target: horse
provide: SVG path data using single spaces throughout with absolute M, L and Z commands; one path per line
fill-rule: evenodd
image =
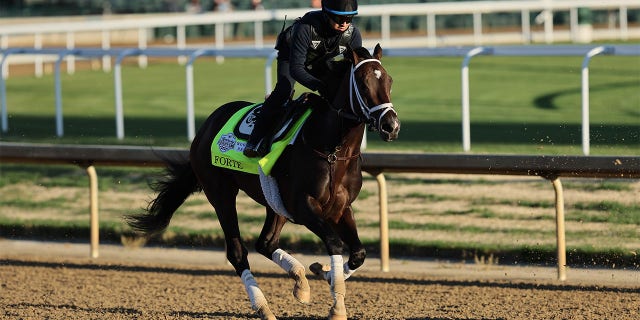
M 175 211 L 192 193 L 203 191 L 214 209 L 224 234 L 227 258 L 244 284 L 252 308 L 261 319 L 277 319 L 252 274 L 247 257 L 248 251 L 241 238 L 235 202 L 240 189 L 256 202 L 266 207 L 266 218 L 261 232 L 255 244 L 256 251 L 277 264 L 294 280 L 293 296 L 301 303 L 310 303 L 310 290 L 304 265 L 278 246 L 281 230 L 287 221 L 303 225 L 322 240 L 330 259 L 329 267 L 315 263 L 309 268 L 329 283 L 333 301 L 329 314 L 329 319 L 347 319 L 347 313 L 344 300 L 346 293 L 345 280 L 364 263 L 366 251 L 359 238 L 352 203 L 359 194 L 362 184 L 360 147 L 366 127 L 377 130 L 382 141 L 392 141 L 398 137 L 400 123 L 390 97 L 392 79 L 381 64 L 382 48 L 377 44 L 372 55 L 366 48 L 347 48 L 329 78 L 326 99 L 311 93 L 303 94 L 305 102 L 313 108 L 310 115 L 301 129 L 295 142 L 287 147 L 271 171 L 271 175 L 277 181 L 283 204 L 290 216 L 285 217 L 276 213 L 266 202 L 258 175 L 212 166 L 211 145 L 216 133 L 236 111 L 251 103 L 243 101 L 229 102 L 216 109 L 201 126 L 191 145 L 189 159 L 179 160 L 167 160 L 166 177 L 155 182 L 157 197 L 149 203 L 146 212 L 125 216 L 127 223 L 135 230 L 148 237 L 166 229 Z M 342 254 L 345 247 L 350 251 L 348 261 L 344 262 Z

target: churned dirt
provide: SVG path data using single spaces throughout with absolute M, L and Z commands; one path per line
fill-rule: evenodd
M 101 258 L 88 259 L 88 244 L 26 244 L 0 240 L 0 304 L 0 319 L 255 319 L 240 279 L 223 260 L 223 254 L 197 250 L 147 248 L 143 249 L 101 248 Z M 638 319 L 640 315 L 640 276 L 637 271 L 569 270 L 567 282 L 556 281 L 552 269 L 519 267 L 484 266 L 413 261 L 394 261 L 388 273 L 380 272 L 374 258 L 347 281 L 347 307 L 351 319 Z M 262 261 L 253 265 L 254 275 L 279 319 L 325 319 L 332 301 L 326 281 L 310 278 L 312 301 L 309 305 L 299 304 L 290 294 L 293 284 L 274 264 L 254 254 L 249 261 Z M 301 261 L 308 265 L 309 257 L 302 256 Z

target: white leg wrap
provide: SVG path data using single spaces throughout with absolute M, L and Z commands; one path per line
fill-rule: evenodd
M 272 255 L 272 260 L 284 270 L 295 282 L 295 284 L 292 293 L 297 300 L 302 303 L 310 303 L 310 288 L 305 274 L 307 269 L 296 259 L 283 250 L 278 248 Z
M 346 286 L 344 276 L 343 257 L 340 255 L 331 255 L 331 271 L 329 272 L 331 275 L 330 289 L 334 302 L 329 314 L 329 319 L 347 319 L 346 309 L 344 300 L 346 293 Z
M 344 263 L 343 267 L 344 275 L 344 279 L 346 280 L 357 270 L 351 270 L 348 265 L 348 263 Z
M 351 270 L 348 265 L 348 261 L 343 264 L 343 269 L 344 279 L 347 280 L 350 276 L 354 274 L 356 270 Z M 322 275 L 324 278 L 326 280 L 330 282 L 331 278 L 331 272 L 323 272 Z M 333 269 L 333 268 L 334 267 L 330 268 Z
M 344 272 L 343 259 L 342 255 L 332 255 L 330 260 L 331 270 L 329 273 L 331 289 L 331 291 L 335 299 L 335 294 L 342 294 L 343 297 L 346 292 Z
M 252 308 L 257 311 L 262 307 L 269 307 L 266 299 L 249 269 L 245 269 L 242 274 L 241 278 L 245 286 L 245 288 L 250 300 Z
M 295 269 L 302 268 L 304 271 L 304 266 L 296 259 L 282 249 L 277 249 L 272 255 L 272 260 L 286 272 L 288 273 Z

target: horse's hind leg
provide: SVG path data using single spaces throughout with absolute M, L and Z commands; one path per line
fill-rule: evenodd
M 283 250 L 279 248 L 280 233 L 287 220 L 283 217 L 276 214 L 271 208 L 267 208 L 266 219 L 261 233 L 256 243 L 256 250 L 260 253 L 280 266 L 295 282 L 293 290 L 293 295 L 299 302 L 304 303 L 310 302 L 310 289 L 305 272 L 305 267 L 295 258 Z
M 238 193 L 238 188 L 231 185 L 231 183 L 224 186 L 215 185 L 215 181 L 231 181 L 233 180 L 210 176 L 203 179 L 203 189 L 208 199 L 215 209 L 219 221 L 224 233 L 225 238 L 227 259 L 233 266 L 243 282 L 251 303 L 252 309 L 264 320 L 274 320 L 277 319 L 270 309 L 267 301 L 251 272 L 247 257 L 248 252 L 241 239 L 238 223 L 237 211 L 235 205 L 236 197 Z

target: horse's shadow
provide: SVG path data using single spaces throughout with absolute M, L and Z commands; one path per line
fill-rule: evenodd
M 140 316 L 144 313 L 141 311 L 133 308 L 119 307 L 103 307 L 99 308 L 81 307 L 76 305 L 68 304 L 60 304 L 34 303 L 18 303 L 6 305 L 7 308 L 17 308 L 15 309 L 33 308 L 49 310 L 71 310 L 79 312 L 84 312 L 92 314 L 99 314 L 108 317 L 109 315 L 116 316 Z

